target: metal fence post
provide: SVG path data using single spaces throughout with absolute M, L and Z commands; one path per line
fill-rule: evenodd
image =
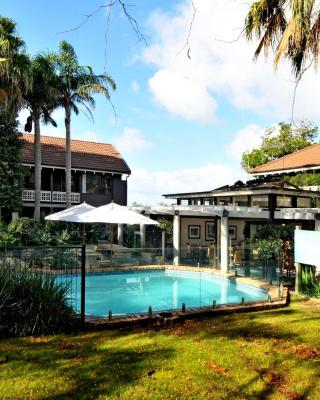
M 86 269 L 86 248 L 85 244 L 82 244 L 81 251 L 81 323 L 84 323 L 85 321 L 85 283 L 86 275 L 85 277 Z

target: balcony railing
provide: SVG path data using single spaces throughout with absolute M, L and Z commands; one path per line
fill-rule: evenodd
M 66 203 L 66 192 L 52 191 L 54 192 L 48 191 L 41 191 L 41 202 L 64 203 Z M 35 200 L 35 191 L 33 190 L 24 190 L 22 193 L 22 200 L 28 202 L 34 202 Z M 80 193 L 72 192 L 71 195 L 71 203 L 75 204 L 80 203 Z

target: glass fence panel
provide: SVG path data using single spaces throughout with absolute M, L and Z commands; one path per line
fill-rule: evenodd
M 163 312 L 167 310 L 180 310 L 198 307 L 210 307 L 221 304 L 236 304 L 264 300 L 268 299 L 268 292 L 251 286 L 246 279 L 233 279 L 236 276 L 278 285 L 285 274 L 281 257 L 270 256 L 266 257 L 259 247 L 250 245 L 229 247 L 229 273 L 227 277 L 220 274 L 221 251 L 219 246 L 182 247 L 178 254 L 172 247 L 162 248 L 128 248 L 116 245 L 86 245 L 83 275 L 85 282 L 85 312 L 87 316 L 100 317 L 108 317 L 110 312 L 115 316 L 151 312 Z M 81 247 L 60 247 L 27 247 L 0 249 L 0 270 L 10 273 L 27 273 L 53 276 L 55 280 L 68 285 L 68 301 L 79 313 L 81 302 L 81 276 L 82 266 Z
M 13 279 L 18 279 L 24 274 L 34 274 L 41 275 L 45 282 L 46 277 L 51 278 L 58 284 L 67 285 L 68 291 L 68 296 L 67 301 L 78 313 L 80 301 L 80 282 L 81 260 L 81 248 L 77 247 L 12 247 L 8 248 L 0 248 L 0 271 L 3 276 L 9 276 Z

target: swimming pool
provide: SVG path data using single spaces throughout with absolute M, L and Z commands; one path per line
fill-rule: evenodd
M 85 306 L 87 315 L 98 316 L 106 316 L 110 309 L 114 315 L 121 315 L 135 313 L 143 313 L 148 311 L 150 305 L 153 311 L 180 309 L 183 302 L 187 307 L 212 306 L 214 299 L 217 304 L 240 303 L 243 297 L 246 302 L 266 300 L 268 296 L 267 291 L 240 283 L 236 283 L 209 273 L 164 269 L 162 270 L 142 270 L 126 272 L 106 273 L 91 273 L 86 275 L 86 299 Z M 79 277 L 75 276 L 72 279 L 73 293 L 77 293 L 76 298 L 80 299 L 80 292 Z M 75 306 L 79 312 L 80 300 L 78 300 Z

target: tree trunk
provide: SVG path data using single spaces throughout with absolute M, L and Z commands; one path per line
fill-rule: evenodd
M 71 120 L 71 108 L 69 104 L 65 106 L 65 117 L 66 139 L 66 206 L 67 208 L 71 207 L 71 134 L 70 130 Z
M 35 165 L 34 169 L 35 179 L 35 193 L 34 214 L 34 221 L 39 222 L 40 220 L 40 216 L 41 194 L 41 143 L 40 120 L 40 114 L 37 109 L 37 112 L 33 112 L 34 128 L 34 153 Z

